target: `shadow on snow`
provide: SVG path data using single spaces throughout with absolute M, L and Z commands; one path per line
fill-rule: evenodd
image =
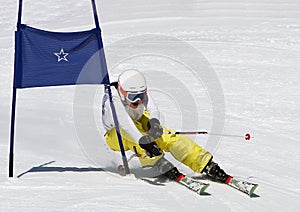
M 56 161 L 52 161 L 48 162 L 39 166 L 33 167 L 27 171 L 24 172 L 18 175 L 17 178 L 19 178 L 26 174 L 34 172 L 95 172 L 104 171 L 103 169 L 99 168 L 88 167 L 88 168 L 69 167 L 48 167 L 47 165 L 54 163 Z

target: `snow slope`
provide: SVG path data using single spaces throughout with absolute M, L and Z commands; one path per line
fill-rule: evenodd
M 213 153 L 216 161 L 229 173 L 259 183 L 257 191 L 259 197 L 250 199 L 245 195 L 223 185 L 212 182 L 208 192 L 212 195 L 201 197 L 173 182 L 158 186 L 137 179 L 132 175 L 124 177 L 103 171 L 121 162 L 119 154 L 112 152 L 105 146 L 100 118 L 102 86 L 59 87 L 26 89 L 18 91 L 15 145 L 15 178 L 8 179 L 8 151 L 13 70 L 14 33 L 17 16 L 17 1 L 1 1 L 0 24 L 0 118 L 0 211 L 182 211 L 297 211 L 300 192 L 299 148 L 298 135 L 300 123 L 300 87 L 298 83 L 300 76 L 300 2 L 296 0 L 256 0 L 252 1 L 238 0 L 225 1 L 217 0 L 210 1 L 192 0 L 188 2 L 181 0 L 150 1 L 140 0 L 114 1 L 97 1 L 107 60 L 112 80 L 125 68 L 135 68 L 144 72 L 149 80 L 149 86 L 162 112 L 162 120 L 170 129 L 205 130 L 232 135 L 243 135 L 249 131 L 254 137 L 250 142 L 238 137 L 193 136 L 195 140 Z M 56 31 L 69 31 L 93 28 L 90 1 L 63 0 L 42 1 L 24 0 L 24 23 L 44 29 Z M 174 161 L 182 171 L 192 175 L 190 170 Z M 134 158 L 130 164 L 134 168 L 138 165 Z

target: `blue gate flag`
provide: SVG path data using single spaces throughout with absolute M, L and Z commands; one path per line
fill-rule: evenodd
M 95 0 L 91 0 L 96 28 L 88 31 L 63 33 L 42 30 L 25 25 L 21 23 L 22 15 L 23 0 L 19 0 L 19 4 L 17 30 L 15 33 L 15 52 L 14 75 L 12 98 L 9 159 L 9 177 L 13 177 L 14 167 L 14 146 L 15 124 L 17 92 L 18 88 L 24 88 L 50 86 L 84 84 L 106 84 L 108 88 L 113 117 L 116 127 L 117 135 L 122 156 L 123 163 L 125 170 L 125 174 L 130 174 L 128 163 L 125 152 L 116 113 L 112 98 L 110 83 L 103 47 Z
M 95 28 L 91 30 L 79 32 L 52 32 L 38 29 L 22 24 L 16 34 L 16 59 L 15 82 L 14 84 L 16 88 L 23 88 L 49 86 L 84 84 L 109 84 L 109 81 L 101 37 L 100 28 Z

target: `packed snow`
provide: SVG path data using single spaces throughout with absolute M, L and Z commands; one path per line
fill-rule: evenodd
M 227 136 L 199 135 L 190 137 L 214 154 L 215 161 L 230 174 L 260 184 L 253 199 L 225 185 L 213 182 L 207 191 L 211 195 L 201 196 L 174 182 L 164 182 L 158 185 L 137 179 L 134 174 L 121 176 L 116 173 L 116 167 L 122 162 L 120 153 L 111 151 L 105 144 L 101 122 L 101 105 L 102 85 L 47 87 L 18 90 L 16 116 L 14 178 L 8 178 L 8 162 L 14 53 L 14 32 L 16 28 L 18 1 L 1 0 L 0 33 L 0 165 L 0 211 L 176 211 L 297 211 L 300 194 L 299 169 L 300 93 L 300 0 L 233 0 L 229 1 L 215 0 L 209 1 L 159 0 L 96 1 L 110 77 L 113 82 L 122 70 L 132 68 L 142 71 L 148 79 L 149 88 L 162 113 L 162 121 L 167 127 L 177 130 L 202 130 Z M 42 1 L 24 0 L 22 22 L 31 26 L 52 31 L 78 31 L 94 28 L 94 22 L 90 1 L 64 0 L 46 0 Z M 184 172 L 191 176 L 195 175 L 191 170 L 176 161 L 167 153 L 168 158 Z M 132 170 L 140 171 L 137 159 L 133 158 L 129 163 Z M 252 137 L 248 142 L 242 137 L 249 132 Z

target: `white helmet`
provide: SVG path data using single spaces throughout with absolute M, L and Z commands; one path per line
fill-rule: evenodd
M 119 75 L 118 82 L 118 87 L 120 95 L 123 95 L 122 100 L 125 100 L 125 97 L 128 101 L 132 102 L 135 102 L 139 100 L 143 100 L 146 94 L 147 89 L 146 80 L 144 76 L 141 72 L 134 70 L 129 69 L 125 71 Z

